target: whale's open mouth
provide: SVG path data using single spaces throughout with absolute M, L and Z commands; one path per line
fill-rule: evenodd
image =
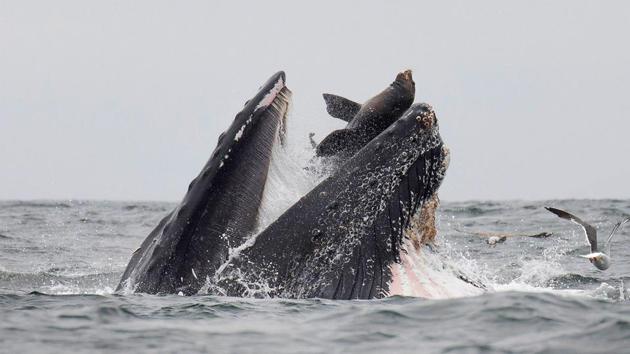
M 408 231 L 420 211 L 429 205 L 444 177 L 447 158 L 439 132 L 436 115 L 430 105 L 414 104 L 397 120 L 343 164 L 335 173 L 320 183 L 268 225 L 259 219 L 274 153 L 284 141 L 291 93 L 285 85 L 285 75 L 281 72 L 271 77 L 237 115 L 229 129 L 220 136 L 218 146 L 198 176 L 192 181 L 182 202 L 162 220 L 133 255 L 119 287 L 128 285 L 137 292 L 197 294 L 207 284 L 208 293 L 242 296 L 319 297 L 337 299 L 365 299 L 390 295 L 410 284 L 395 285 L 397 281 L 422 279 L 421 276 L 400 278 L 413 272 L 399 268 L 418 260 L 407 259 L 413 246 Z M 265 229 L 251 238 L 258 226 Z M 234 256 L 230 251 L 237 248 L 239 252 Z

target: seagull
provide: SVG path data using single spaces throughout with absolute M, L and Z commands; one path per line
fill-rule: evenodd
M 460 233 L 469 234 L 477 236 L 486 238 L 486 243 L 491 246 L 495 246 L 499 243 L 502 243 L 506 241 L 508 237 L 522 237 L 545 238 L 551 236 L 552 234 L 547 232 L 543 232 L 535 234 L 512 233 L 498 232 L 484 232 L 465 230 L 455 227 L 454 229 Z
M 501 236 L 491 236 L 486 239 L 486 243 L 491 246 L 496 246 L 496 244 L 505 242 L 507 238 L 506 234 Z
M 575 216 L 565 211 L 550 207 L 544 207 L 549 211 L 560 217 L 560 218 L 569 220 L 581 226 L 585 232 L 587 241 L 590 245 L 591 253 L 579 256 L 586 258 L 596 267 L 601 270 L 609 269 L 611 260 L 610 252 L 611 242 L 612 238 L 615 234 L 626 222 L 630 221 L 630 216 L 615 224 L 604 246 L 605 252 L 599 251 L 597 243 L 597 231 L 594 227 Z

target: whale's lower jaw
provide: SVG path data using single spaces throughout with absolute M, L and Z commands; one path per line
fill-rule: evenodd
M 284 142 L 285 124 L 291 100 L 291 91 L 285 86 L 285 73 L 279 72 L 271 77 L 253 98 L 246 103 L 242 111 L 238 113 L 230 126 L 219 138 L 218 144 L 208 161 L 199 174 L 190 184 L 186 195 L 177 207 L 160 222 L 133 255 L 116 289 L 130 292 L 195 294 L 226 259 L 230 248 L 243 243 L 254 231 L 258 221 L 258 216 L 274 147 Z
M 398 262 L 392 263 L 388 267 L 391 278 L 387 287 L 386 296 L 401 296 L 418 297 L 430 299 L 437 299 L 476 295 L 482 293 L 484 286 L 478 282 L 472 282 L 453 266 L 449 265 L 447 259 L 436 250 L 435 239 L 437 235 L 436 222 L 436 211 L 439 205 L 439 199 L 436 192 L 412 219 L 409 226 L 405 231 L 404 240 L 399 253 Z M 443 166 L 445 172 L 448 165 L 447 157 Z M 448 150 L 444 147 L 444 154 L 448 157 Z

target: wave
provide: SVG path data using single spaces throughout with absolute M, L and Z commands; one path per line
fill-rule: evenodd
M 57 201 L 4 201 L 0 203 L 0 207 L 5 208 L 64 208 L 71 208 L 72 206 L 70 203 Z
M 510 292 L 492 293 L 480 296 L 445 300 L 426 300 L 404 297 L 395 297 L 371 301 L 291 300 L 262 300 L 206 296 L 102 295 L 51 295 L 34 292 L 20 295 L 0 295 L 0 303 L 8 320 L 0 324 L 4 330 L 11 325 L 13 335 L 6 340 L 27 342 L 31 332 L 46 341 L 48 348 L 68 350 L 69 342 L 88 351 L 108 343 L 117 351 L 142 351 L 150 348 L 173 352 L 233 351 L 254 352 L 338 352 L 340 348 L 349 353 L 376 352 L 442 352 L 457 353 L 480 352 L 506 353 L 523 352 L 625 352 L 630 336 L 630 307 L 590 298 L 558 296 L 554 294 Z M 91 334 L 77 336 L 77 330 Z
M 27 273 L 13 272 L 0 268 L 0 292 L 22 293 L 36 291 L 51 294 L 103 294 L 112 293 L 115 286 L 120 277 L 121 272 L 110 272 L 76 275 L 72 276 L 55 274 L 61 271 L 57 268 L 52 268 L 47 271 L 31 273 Z
M 565 289 L 574 288 L 578 286 L 585 285 L 593 285 L 601 283 L 601 279 L 594 277 L 587 276 L 579 274 L 571 273 L 567 273 L 552 277 L 547 280 L 547 284 L 555 288 Z

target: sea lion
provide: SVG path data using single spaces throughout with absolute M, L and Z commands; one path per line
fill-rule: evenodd
M 397 120 L 413 103 L 415 95 L 415 84 L 412 78 L 412 70 L 407 70 L 398 74 L 395 79 L 385 90 L 361 104 L 336 95 L 324 93 L 323 97 L 326 103 L 327 112 L 333 117 L 349 122 L 344 129 L 335 130 L 327 136 L 317 145 L 316 152 L 318 156 L 339 157 L 345 160 L 353 155 Z

